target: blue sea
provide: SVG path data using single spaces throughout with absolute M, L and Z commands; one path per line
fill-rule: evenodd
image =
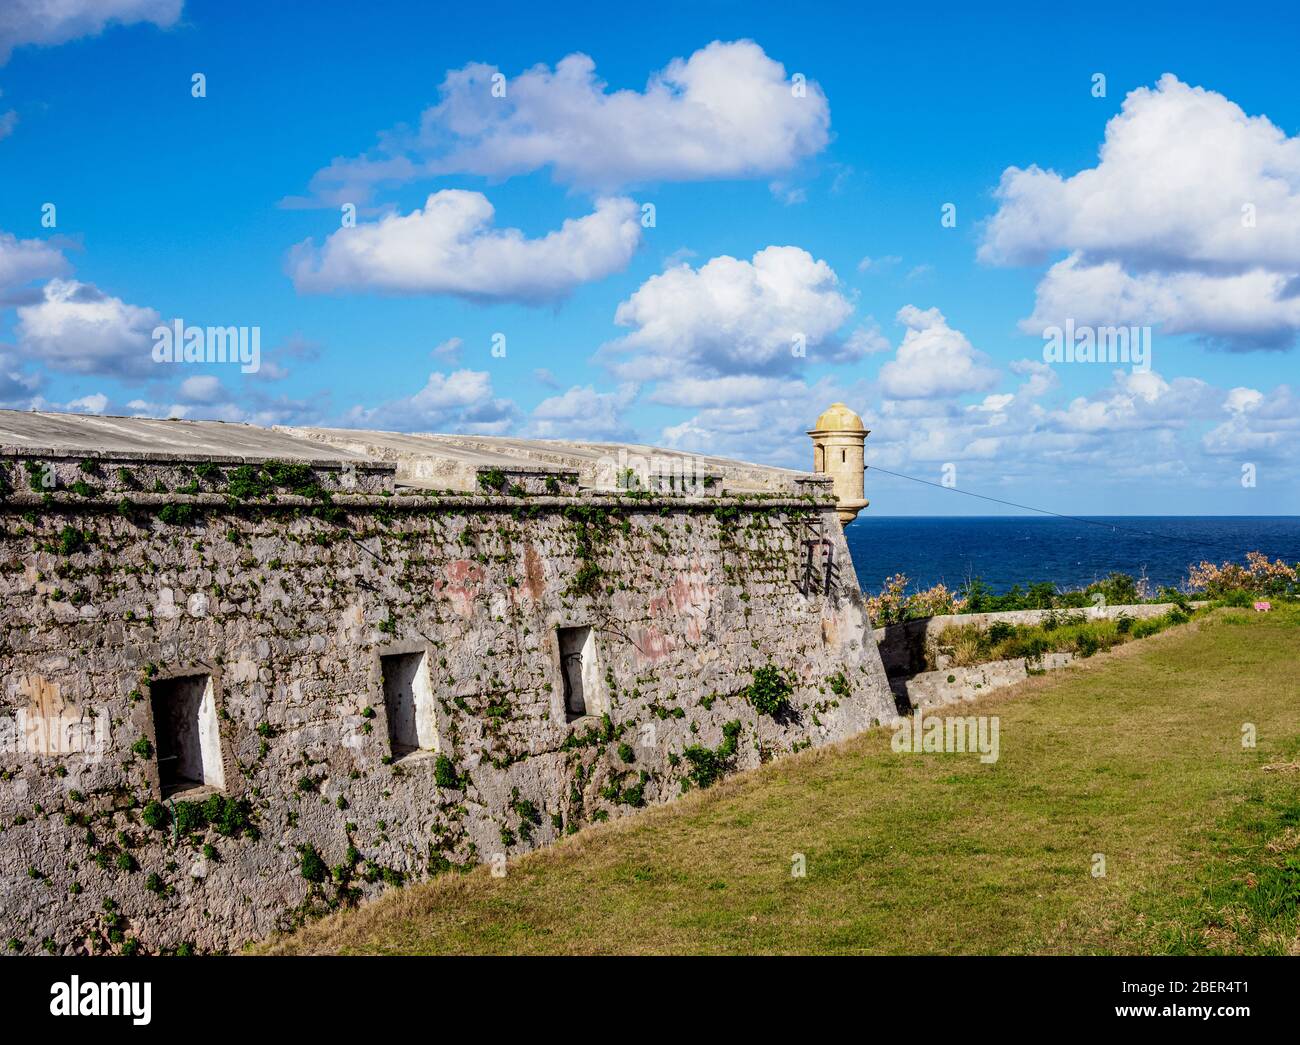
M 872 517 L 868 510 L 845 530 L 861 588 L 870 595 L 878 592 L 887 576 L 903 572 L 917 589 L 943 583 L 954 589 L 972 577 L 980 577 L 996 591 L 1045 580 L 1066 589 L 1082 587 L 1115 571 L 1146 577 L 1152 587 L 1184 585 L 1189 565 L 1203 560 L 1244 562 L 1247 551 L 1258 551 L 1291 564 L 1300 563 L 1300 516 L 1246 517 L 1093 517 L 1079 520 L 1029 516 L 937 517 Z

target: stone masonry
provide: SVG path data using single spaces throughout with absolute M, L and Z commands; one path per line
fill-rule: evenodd
M 825 478 L 678 455 L 672 482 L 639 468 L 650 448 L 326 431 L 268 430 L 215 423 L 0 414 L 0 946 L 28 953 L 223 951 L 402 882 L 511 856 L 803 747 L 836 741 L 894 717 L 894 704 Z M 601 467 L 620 478 L 611 489 L 595 481 Z

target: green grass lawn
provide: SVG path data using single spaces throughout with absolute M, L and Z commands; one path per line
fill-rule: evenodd
M 493 879 L 485 867 L 396 890 L 357 910 L 344 911 L 256 949 L 276 953 L 1110 953 L 1157 952 L 1300 953 L 1300 608 L 1288 605 L 1266 615 L 1229 608 L 949 712 L 1000 717 L 1000 759 L 983 765 L 975 755 L 895 754 L 886 728 L 827 749 L 803 752 L 626 820 L 595 827 L 510 863 L 506 878 Z M 806 858 L 806 877 L 791 876 L 795 853 Z M 1257 747 L 1242 747 L 1243 725 L 1256 730 Z M 1105 876 L 1094 876 L 1094 854 L 1104 854 Z

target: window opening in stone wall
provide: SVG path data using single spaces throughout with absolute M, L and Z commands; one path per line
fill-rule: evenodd
M 438 751 L 435 710 L 425 651 L 381 656 L 381 665 L 384 696 L 392 754 L 395 758 L 418 751 Z
M 594 640 L 591 627 L 559 628 L 558 636 L 566 720 L 571 721 L 584 716 L 599 713 L 593 705 L 596 694 L 595 678 L 596 668 Z
M 201 786 L 224 789 L 225 783 L 215 693 L 211 675 L 202 674 L 155 680 L 150 685 L 159 778 L 163 797 Z

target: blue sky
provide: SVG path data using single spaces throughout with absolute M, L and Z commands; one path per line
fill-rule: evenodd
M 1285 6 L 1096 5 L 1046 16 L 1037 4 L 990 13 L 924 3 L 876 13 L 839 5 L 661 4 L 645 9 L 499 3 L 486 10 L 411 3 L 216 4 L 197 0 L 78 0 L 53 15 L 25 0 L 0 15 L 0 405 L 124 414 L 642 441 L 803 467 L 811 454 L 804 431 L 829 401 L 844 399 L 868 420 L 870 464 L 967 490 L 1074 514 L 1293 514 L 1300 510 L 1295 340 L 1300 324 L 1300 105 L 1293 60 L 1296 18 Z M 263 366 L 251 375 L 224 363 L 155 364 L 151 331 L 180 317 L 186 324 L 260 327 Z M 1044 327 L 1150 327 L 1151 366 L 1045 361 Z M 1005 509 L 868 471 L 870 511 L 886 514 L 967 514 Z M 356 207 L 356 227 L 341 228 L 344 202 Z

